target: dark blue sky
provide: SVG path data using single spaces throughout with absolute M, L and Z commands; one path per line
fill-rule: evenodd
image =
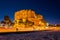
M 0 0 L 0 21 L 3 20 L 4 15 L 8 15 L 12 21 L 14 18 L 14 13 L 19 10 L 26 9 L 31 9 L 35 11 L 36 11 L 36 13 L 43 15 L 44 19 L 45 20 L 51 24 L 55 24 L 56 22 L 56 24 L 60 23 L 60 1 L 58 0 Z

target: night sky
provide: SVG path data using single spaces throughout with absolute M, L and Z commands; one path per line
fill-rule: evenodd
M 58 0 L 0 0 L 0 21 L 3 20 L 4 15 L 8 15 L 13 22 L 14 18 L 14 13 L 17 11 L 25 9 L 31 9 L 35 11 L 37 13 L 43 15 L 45 21 L 51 24 L 59 24 L 60 22 L 60 1 Z

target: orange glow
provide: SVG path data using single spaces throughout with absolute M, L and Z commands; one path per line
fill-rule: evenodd
M 0 27 L 0 32 L 14 32 L 18 31 L 22 32 L 27 31 L 34 31 L 39 30 L 37 31 L 42 30 L 48 30 L 55 31 L 60 30 L 60 27 L 49 27 L 47 23 L 46 25 L 46 23 L 43 19 L 43 16 L 41 15 L 36 15 L 36 13 L 34 11 L 30 10 L 23 10 L 15 12 L 14 19 L 14 23 L 15 23 L 11 28 L 6 26 L 7 27 Z M 48 26 L 48 27 L 47 28 L 47 26 Z

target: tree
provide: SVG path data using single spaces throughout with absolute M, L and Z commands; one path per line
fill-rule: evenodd
M 4 22 L 8 24 L 11 23 L 12 23 L 9 17 L 10 16 L 5 15 L 7 16 L 4 16 Z

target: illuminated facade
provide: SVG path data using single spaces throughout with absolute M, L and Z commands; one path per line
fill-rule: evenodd
M 4 21 L 0 22 L 4 24 L 2 27 L 0 23 L 0 32 L 15 32 L 20 31 L 18 32 L 31 31 L 35 31 L 39 30 L 37 31 L 42 30 L 49 30 L 56 31 L 60 30 L 60 27 L 56 27 L 52 26 L 54 27 L 48 25 L 50 24 L 44 21 L 46 20 L 44 20 L 42 15 L 36 14 L 34 11 L 30 10 L 23 10 L 15 12 L 14 18 L 14 22 L 11 22 L 11 21 L 8 16 L 6 16 L 4 17 Z M 9 24 L 9 25 L 8 26 L 8 24 Z M 4 27 L 4 25 L 5 25 L 5 26 Z
M 14 19 L 14 23 L 15 23 L 14 27 L 32 27 L 32 28 L 36 26 L 41 27 L 46 27 L 46 23 L 43 19 L 43 16 L 38 14 L 38 16 L 34 11 L 30 10 L 23 10 L 15 12 Z M 24 26 L 21 26 L 22 25 Z

